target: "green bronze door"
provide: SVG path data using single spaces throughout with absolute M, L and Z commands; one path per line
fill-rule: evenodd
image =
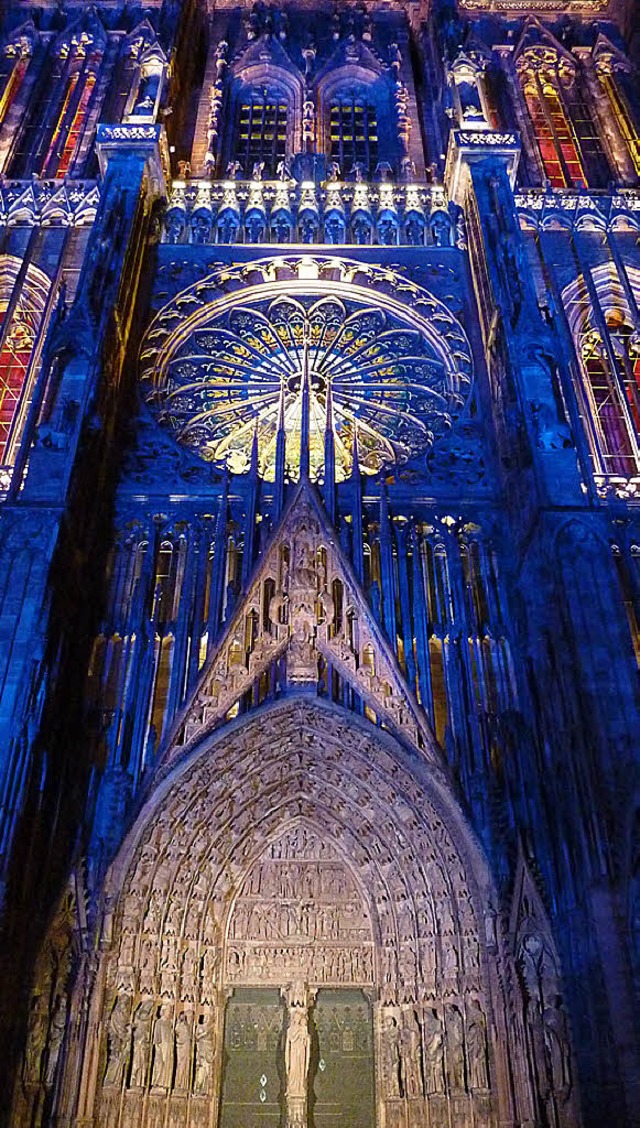
M 221 1113 L 220 1122 L 221 1128 L 279 1128 L 283 1122 L 284 1102 L 284 1088 L 282 1071 L 284 1010 L 278 989 L 237 989 L 227 1003 L 225 1018 L 224 1051 Z
M 318 991 L 312 1014 L 313 1038 L 309 1103 L 309 1128 L 375 1128 L 374 1060 L 371 1005 L 362 991 L 353 989 L 327 990 Z

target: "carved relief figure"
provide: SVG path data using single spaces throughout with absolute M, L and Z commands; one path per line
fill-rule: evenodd
M 567 1038 L 565 1017 L 560 1005 L 560 997 L 556 996 L 546 1004 L 542 1017 L 547 1076 L 553 1092 L 564 1099 L 571 1088 L 571 1080 Z
M 177 1021 L 175 1031 L 175 1090 L 180 1091 L 185 1091 L 189 1089 L 191 1066 L 191 1025 L 188 1013 L 182 1010 Z
M 382 1060 L 385 1095 L 390 1098 L 399 1098 L 402 1094 L 402 1069 L 401 1046 L 401 1034 L 396 1017 L 389 1011 L 385 1016 L 382 1034 Z
M 421 1070 L 421 1041 L 420 1032 L 414 1012 L 411 1008 L 405 1015 L 402 1033 L 402 1055 L 405 1091 L 405 1095 L 410 1098 L 422 1097 L 423 1089 Z
M 153 1011 L 153 1003 L 150 999 L 139 1004 L 135 1015 L 133 1027 L 133 1044 L 130 1083 L 131 1087 L 144 1087 L 146 1082 L 150 1027 Z
M 125 995 L 121 995 L 116 998 L 109 1021 L 107 1040 L 107 1061 L 104 1082 L 105 1086 L 117 1086 L 121 1084 L 128 1058 L 130 1037 L 129 1022 L 131 999 Z
M 447 1055 L 449 1086 L 452 1091 L 464 1091 L 465 1083 L 464 1032 L 462 1014 L 456 1006 L 449 1006 L 447 1010 L 446 1026 L 447 1030 Z
M 62 995 L 57 997 L 54 1007 L 48 1037 L 48 1051 L 45 1075 L 45 1083 L 48 1087 L 53 1085 L 65 1031 L 66 1022 L 67 1002 L 66 997 Z
M 469 1078 L 469 1086 L 471 1090 L 488 1090 L 489 1082 L 487 1063 L 487 1036 L 486 1019 L 478 1000 L 474 999 L 469 1002 L 467 1014 L 467 1051 Z
M 33 1001 L 29 1024 L 29 1028 L 23 1068 L 23 1079 L 29 1083 L 37 1083 L 41 1080 L 42 1066 L 42 1057 L 46 1041 L 48 1026 L 48 1013 L 43 1003 L 42 996 L 37 995 Z
M 168 1011 L 164 1006 L 160 1006 L 153 1033 L 153 1054 L 151 1082 L 153 1087 L 168 1088 L 171 1084 L 173 1061 L 173 1032 L 171 1020 L 168 1016 Z
M 299 1006 L 295 1006 L 290 1009 L 285 1049 L 285 1064 L 287 1084 L 286 1088 L 287 1098 L 305 1098 L 307 1091 L 307 1079 L 309 1064 L 311 1043 L 306 1008 Z
M 444 1093 L 445 1089 L 444 1068 L 444 1038 L 441 1020 L 434 1009 L 429 1008 L 425 1011 L 423 1027 L 424 1068 L 426 1094 Z
M 195 1055 L 194 1094 L 201 1096 L 209 1095 L 215 1051 L 215 1046 L 212 1023 L 207 1021 L 206 1014 L 200 1014 L 195 1031 Z

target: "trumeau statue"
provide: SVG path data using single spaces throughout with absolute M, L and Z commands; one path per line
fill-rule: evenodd
M 287 1099 L 295 1099 L 306 1098 L 310 1055 L 310 1036 L 306 1011 L 304 1007 L 294 1006 L 289 1010 L 289 1023 L 286 1036 L 285 1062 Z

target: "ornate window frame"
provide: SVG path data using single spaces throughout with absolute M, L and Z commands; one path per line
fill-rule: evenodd
M 223 166 L 234 159 L 236 149 L 238 125 L 238 117 L 243 95 L 251 89 L 264 88 L 286 98 L 288 107 L 287 117 L 285 155 L 288 159 L 295 153 L 302 150 L 302 125 L 304 94 L 302 81 L 283 68 L 270 63 L 263 65 L 251 65 L 235 70 L 231 76 L 227 92 L 228 106 L 227 127 L 223 151 Z M 251 169 L 244 169 L 245 179 L 251 178 Z
M 401 155 L 394 124 L 395 118 L 392 83 L 384 73 L 356 64 L 349 64 L 335 69 L 321 77 L 316 86 L 316 99 L 318 110 L 317 143 L 318 150 L 331 157 L 331 105 L 340 93 L 358 87 L 368 92 L 370 103 L 375 107 L 378 136 L 378 162 L 386 161 L 392 166 L 397 164 Z M 343 175 L 350 170 L 342 169 Z M 370 169 L 371 177 L 375 169 Z
M 541 169 L 554 188 L 577 187 L 581 181 L 584 186 L 588 185 L 587 171 L 567 100 L 565 90 L 575 82 L 577 69 L 575 61 L 548 44 L 538 44 L 525 48 L 514 61 L 523 98 L 537 147 Z M 555 159 L 545 157 L 545 142 L 550 145 L 555 153 Z M 551 164 L 557 165 L 558 172 L 552 172 Z M 581 175 L 576 176 L 575 165 Z
M 580 369 L 580 384 L 576 391 L 580 413 L 584 421 L 596 474 L 609 479 L 616 478 L 627 479 L 640 475 L 640 337 L 637 324 L 637 309 L 640 304 L 640 270 L 624 265 L 636 311 L 632 309 L 623 285 L 612 264 L 603 264 L 590 270 L 591 279 L 589 285 L 582 275 L 563 290 L 562 297 Z M 613 429 L 607 434 L 604 409 L 608 407 L 612 408 L 610 415 L 611 426 L 622 423 L 625 433 L 618 438 L 626 447 L 616 451 L 609 448 L 614 439 Z M 598 396 L 605 388 L 608 392 L 608 403 L 603 399 L 598 403 Z M 598 378 L 604 382 L 598 390 L 593 381 Z M 598 309 L 594 309 L 592 294 L 596 296 Z M 597 368 L 589 369 L 588 361 L 593 361 Z
M 43 338 L 42 330 L 46 317 L 52 283 L 51 279 L 37 266 L 30 264 L 22 278 L 22 261 L 11 255 L 0 255 L 0 311 L 2 318 L 0 325 L 0 418 L 2 426 L 0 433 L 0 489 L 8 486 L 20 443 L 35 381 L 40 353 L 39 345 Z M 5 419 L 3 410 L 5 395 L 15 400 L 11 415 Z M 21 343 L 28 347 L 20 348 Z

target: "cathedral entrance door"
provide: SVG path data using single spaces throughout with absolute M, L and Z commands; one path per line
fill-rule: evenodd
M 279 1128 L 283 1120 L 284 1104 L 283 1034 L 285 1010 L 283 1001 L 277 989 L 238 989 L 228 1001 L 225 1014 L 224 1049 L 222 1068 L 222 1098 L 220 1128 Z
M 306 1107 L 305 1122 L 309 1128 L 375 1128 L 375 1108 L 373 1030 L 371 1002 L 360 989 L 320 989 L 310 1010 L 308 1073 L 305 1080 L 306 1096 L 300 1107 Z M 220 1128 L 283 1128 L 291 1122 L 291 1100 L 287 1108 L 287 1094 L 291 1079 L 287 1073 L 286 1039 L 291 1017 L 287 1021 L 284 1000 L 289 990 L 242 988 L 235 990 L 227 1004 L 225 1017 Z
M 361 990 L 323 990 L 319 990 L 312 1014 L 312 1043 L 309 1118 L 310 1128 L 373 1128 L 375 1121 L 374 1067 L 371 1004 Z

